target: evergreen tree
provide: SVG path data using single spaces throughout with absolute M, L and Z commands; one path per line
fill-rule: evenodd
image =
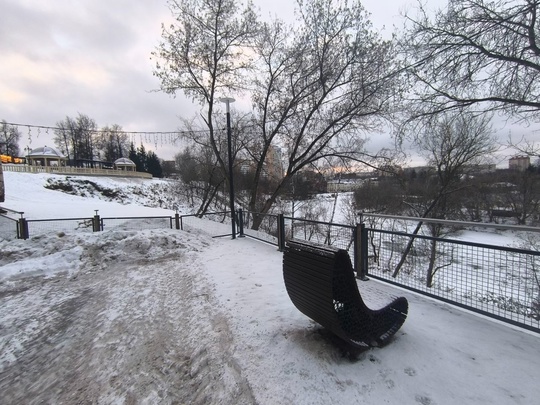
M 136 165 L 137 171 L 143 172 L 147 172 L 147 162 L 148 158 L 147 153 L 143 144 L 141 144 L 137 149 L 137 158 Z
M 143 171 L 139 169 L 141 165 L 137 152 L 133 143 L 130 144 L 129 154 L 128 156 L 130 160 L 131 160 L 135 163 L 137 172 L 138 171 Z
M 146 168 L 148 173 L 152 174 L 153 177 L 157 177 L 159 178 L 163 177 L 163 173 L 162 166 L 160 160 L 157 155 L 157 154 L 150 150 L 147 154 Z

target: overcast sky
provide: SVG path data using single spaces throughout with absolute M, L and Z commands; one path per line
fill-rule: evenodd
M 162 22 L 171 21 L 170 13 L 165 0 L 56 0 L 52 1 L 34 0 L 3 0 L 0 33 L 0 118 L 13 123 L 48 126 L 52 127 L 67 116 L 76 117 L 80 112 L 94 119 L 99 127 L 118 123 L 125 131 L 150 132 L 176 131 L 180 125 L 179 116 L 190 118 L 199 111 L 199 107 L 179 93 L 176 98 L 152 90 L 159 89 L 159 81 L 152 76 L 153 64 L 149 56 L 159 42 Z M 377 29 L 386 28 L 382 35 L 390 35 L 393 25 L 401 26 L 400 12 L 414 4 L 414 0 L 366 0 L 362 3 L 372 15 L 372 22 Z M 272 12 L 284 19 L 290 18 L 294 9 L 292 0 L 253 0 L 264 18 Z M 21 127 L 23 138 L 20 145 L 21 149 L 38 147 L 48 143 L 52 146 L 51 134 L 32 132 L 31 143 L 27 128 Z M 160 141 L 149 146 L 162 158 L 171 159 L 180 147 Z M 381 134 L 371 134 L 371 147 L 390 146 L 389 137 Z M 444 4 L 445 0 L 432 0 L 430 4 Z

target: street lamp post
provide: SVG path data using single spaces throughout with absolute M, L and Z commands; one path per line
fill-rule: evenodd
M 230 110 L 230 103 L 234 102 L 235 98 L 225 97 L 218 100 L 226 104 L 227 133 L 228 147 L 228 160 L 229 182 L 230 201 L 231 219 L 232 239 L 236 239 L 235 211 L 234 200 L 233 170 L 232 147 L 231 133 Z

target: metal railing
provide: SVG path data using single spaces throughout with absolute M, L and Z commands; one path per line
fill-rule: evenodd
M 215 237 L 227 236 L 231 235 L 231 211 L 223 211 L 221 212 L 213 212 L 201 214 L 183 215 L 179 217 L 179 229 L 184 230 L 192 230 L 196 229 L 201 230 Z
M 150 216 L 148 217 L 104 217 L 100 218 L 100 230 L 102 231 L 110 229 L 133 230 L 154 229 L 173 229 L 174 218 L 170 216 Z
M 0 207 L 0 237 L 7 239 L 12 239 L 21 238 L 21 234 L 24 232 L 26 225 L 24 221 L 24 212 L 17 211 L 4 207 Z M 13 215 L 21 217 L 19 218 L 12 218 Z
M 151 179 L 154 177 L 150 174 L 145 172 L 141 172 L 125 170 L 104 169 L 94 168 L 86 168 L 66 166 L 34 166 L 22 164 L 2 164 L 4 171 L 34 173 L 48 173 L 66 175 L 64 174 L 77 175 L 102 176 L 127 177 Z
M 495 236 L 501 229 L 512 230 L 514 239 L 516 232 L 529 232 L 540 236 L 540 228 L 434 220 L 406 217 L 364 216 L 368 223 L 355 226 L 343 225 L 270 214 L 261 215 L 239 210 L 235 218 L 237 234 L 265 241 L 283 249 L 287 239 L 294 238 L 334 246 L 348 251 L 351 256 L 358 278 L 364 279 L 368 276 L 531 330 L 540 332 L 540 251 L 530 248 L 498 244 L 478 243 L 466 238 L 460 240 L 456 237 L 434 237 L 422 232 L 412 232 L 409 228 L 416 228 L 419 223 L 437 223 L 450 232 L 468 227 L 496 229 Z M 69 230 L 84 231 L 100 231 L 113 228 L 128 229 L 171 228 L 186 230 L 201 230 L 215 237 L 231 235 L 231 211 L 225 211 L 196 215 L 183 215 L 152 217 L 130 217 L 100 218 L 97 212 L 93 217 L 40 220 L 25 220 L 22 216 L 18 221 L 4 216 L 0 217 L 0 237 L 4 232 L 17 233 L 17 237 L 25 238 L 38 233 Z M 251 229 L 256 215 L 259 225 L 257 230 Z
M 7 217 L 9 216 L 0 215 L 0 238 L 7 239 L 14 239 L 19 238 L 19 233 L 18 220 L 13 218 Z
M 58 232 L 69 232 L 74 231 L 89 232 L 93 231 L 93 217 L 82 217 L 80 218 L 47 219 L 30 219 L 25 221 L 27 225 L 23 239 L 27 239 L 32 236 L 49 233 Z
M 505 230 L 524 233 L 540 233 L 540 228 L 423 219 L 407 217 L 373 216 L 385 220 L 392 220 L 398 223 L 386 224 L 385 229 L 378 228 L 376 221 L 371 220 L 356 227 L 275 215 L 264 215 L 277 224 L 269 227 L 262 226 L 256 231 L 249 230 L 250 218 L 260 214 L 246 213 L 244 217 L 244 234 L 276 244 L 281 249 L 285 247 L 285 241 L 291 238 L 306 240 L 347 250 L 351 256 L 358 278 L 365 279 L 372 277 L 533 331 L 540 332 L 540 252 L 534 249 L 430 236 L 421 232 L 415 233 L 408 228 L 416 228 L 419 222 L 442 225 L 449 231 L 460 229 L 487 228 L 498 231 Z M 413 223 L 407 228 L 405 222 Z
M 523 233 L 540 232 L 540 228 L 426 219 L 375 215 L 368 215 L 371 225 L 363 227 L 361 238 L 360 255 L 366 257 L 367 275 L 376 278 L 509 323 L 540 332 L 540 252 L 534 249 L 504 244 L 500 230 L 512 230 L 512 241 L 517 232 Z M 473 231 L 486 227 L 492 234 L 492 238 L 499 238 L 499 244 L 488 243 L 488 233 L 476 234 L 483 239 L 483 243 L 471 241 L 472 233 L 460 240 L 458 234 L 464 230 Z M 439 225 L 448 235 L 444 237 L 429 236 L 429 232 L 412 232 L 407 228 L 416 227 L 420 224 Z
M 347 251 L 354 256 L 355 252 L 355 237 L 356 227 L 340 224 L 332 223 L 289 217 L 284 217 L 285 233 L 286 240 L 293 238 L 317 243 L 317 244 L 333 246 Z
M 93 217 L 64 218 L 46 219 L 25 219 L 21 212 L 21 218 L 15 219 L 0 214 L 0 237 L 7 239 L 13 238 L 26 239 L 37 235 L 58 232 L 70 232 L 74 231 L 91 232 L 97 232 L 109 229 L 137 230 L 148 229 L 180 229 L 180 217 L 178 213 L 173 216 L 122 217 L 100 217 L 97 212 Z
M 279 246 L 280 234 L 279 236 L 280 230 L 279 225 L 281 220 L 279 215 L 269 214 L 251 213 L 253 212 L 239 210 L 239 218 L 241 218 L 241 225 L 240 234 L 246 236 L 269 243 L 274 245 Z M 257 230 L 252 229 L 255 221 L 260 222 Z

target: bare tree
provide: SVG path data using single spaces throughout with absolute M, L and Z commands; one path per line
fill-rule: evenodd
M 372 159 L 364 151 L 362 133 L 375 127 L 381 117 L 388 113 L 394 92 L 395 67 L 391 43 L 380 39 L 371 28 L 368 16 L 359 2 L 320 0 L 298 1 L 299 19 L 296 27 L 289 27 L 280 22 L 264 25 L 255 49 L 259 57 L 258 64 L 259 73 L 256 77 L 253 98 L 255 114 L 254 120 L 259 134 L 248 147 L 256 166 L 249 207 L 250 211 L 264 213 L 268 212 L 286 185 L 295 174 L 307 167 L 316 166 L 327 158 L 337 159 L 342 166 L 351 160 L 364 161 Z M 269 154 L 278 145 L 284 155 L 285 164 L 283 175 L 270 195 L 262 195 L 259 186 Z M 258 221 L 255 217 L 252 227 L 257 228 Z
M 96 135 L 95 145 L 98 152 L 105 161 L 112 162 L 121 157 L 127 157 L 129 151 L 130 143 L 129 136 L 123 131 L 121 126 L 115 124 L 103 127 Z
M 221 97 L 239 92 L 247 86 L 247 73 L 252 65 L 248 50 L 257 29 L 257 20 L 250 2 L 244 7 L 236 0 L 169 0 L 169 7 L 176 21 L 168 27 L 162 26 L 162 41 L 153 55 L 157 63 L 153 74 L 161 80 L 161 91 L 174 95 L 180 91 L 200 104 L 204 108 L 201 117 L 205 131 L 205 142 L 211 147 L 223 176 L 227 176 L 226 161 L 219 137 L 223 127 L 216 127 L 214 114 L 215 106 Z M 203 137 L 199 137 L 197 142 L 202 142 Z
M 415 17 L 407 15 L 408 26 L 402 41 L 404 55 L 410 67 L 408 71 L 413 83 L 409 106 L 412 119 L 457 108 L 467 107 L 483 111 L 499 111 L 520 120 L 540 121 L 540 21 L 538 0 L 450 0 L 446 9 L 439 10 L 432 19 L 423 7 L 419 6 L 419 14 Z
M 185 187 L 183 191 L 193 207 L 197 204 L 195 212 L 198 215 L 205 213 L 214 201 L 225 182 L 225 179 L 222 172 L 219 168 L 216 158 L 211 148 L 201 145 L 194 145 L 187 148 L 182 152 L 176 155 L 175 158 L 181 179 Z
M 520 171 L 512 170 L 502 174 L 499 180 L 508 184 L 502 191 L 499 201 L 501 206 L 507 209 L 516 220 L 519 225 L 525 225 L 527 224 L 534 225 L 537 220 L 540 213 L 540 175 L 537 167 L 532 166 L 526 170 Z
M 452 204 L 452 198 L 456 193 L 465 191 L 465 185 L 462 181 L 462 176 L 476 165 L 483 163 L 485 158 L 495 150 L 495 145 L 489 123 L 491 118 L 486 115 L 478 117 L 467 114 L 447 114 L 441 116 L 431 117 L 426 121 L 422 131 L 414 140 L 416 146 L 426 159 L 429 165 L 434 167 L 433 176 L 422 183 L 426 186 L 420 194 L 422 198 L 415 201 L 409 205 L 416 215 L 421 218 L 429 218 L 446 219 L 448 214 L 456 204 Z M 403 253 L 400 261 L 394 270 L 393 277 L 397 276 L 411 249 L 415 238 L 412 236 Z M 444 231 L 442 225 L 432 224 L 428 228 L 432 236 L 441 237 Z M 427 279 L 431 287 L 433 277 L 434 262 L 430 261 Z M 420 220 L 412 234 L 417 235 L 424 223 Z M 436 248 L 436 243 L 431 243 L 432 260 L 436 257 L 433 253 Z
M 94 120 L 83 114 L 79 113 L 76 119 L 68 117 L 64 120 L 56 123 L 55 136 L 54 140 L 56 145 L 61 151 L 67 155 L 68 159 L 73 160 L 76 165 L 81 163 L 82 160 L 93 161 L 95 156 L 95 137 L 97 129 L 97 125 Z
M 344 166 L 348 160 L 368 160 L 372 158 L 363 151 L 364 139 L 360 134 L 376 127 L 379 118 L 388 112 L 395 93 L 394 53 L 391 42 L 383 41 L 373 32 L 367 15 L 359 2 L 320 0 L 298 1 L 299 15 L 296 28 L 286 26 L 281 22 L 258 24 L 250 4 L 242 11 L 232 0 L 178 0 L 170 3 L 177 22 L 162 32 L 163 41 L 154 55 L 157 60 L 155 74 L 161 79 L 161 89 L 171 94 L 182 91 L 204 106 L 204 114 L 200 117 L 206 132 L 192 131 L 194 143 L 211 146 L 222 173 L 227 174 L 221 127 L 216 121 L 215 103 L 218 97 L 234 91 L 249 90 L 255 112 L 249 120 L 250 127 L 236 133 L 242 137 L 235 139 L 235 153 L 249 168 L 248 172 L 253 174 L 252 188 L 247 205 L 252 212 L 267 213 L 292 177 L 301 170 L 316 168 L 324 159 L 335 158 Z M 284 168 L 268 170 L 278 160 L 285 160 Z M 268 192 L 265 188 L 270 172 L 273 189 Z M 257 227 L 260 218 L 255 218 L 252 226 Z
M 0 153 L 16 157 L 20 155 L 19 144 L 21 134 L 17 127 L 12 125 L 7 124 L 5 120 L 0 121 Z

